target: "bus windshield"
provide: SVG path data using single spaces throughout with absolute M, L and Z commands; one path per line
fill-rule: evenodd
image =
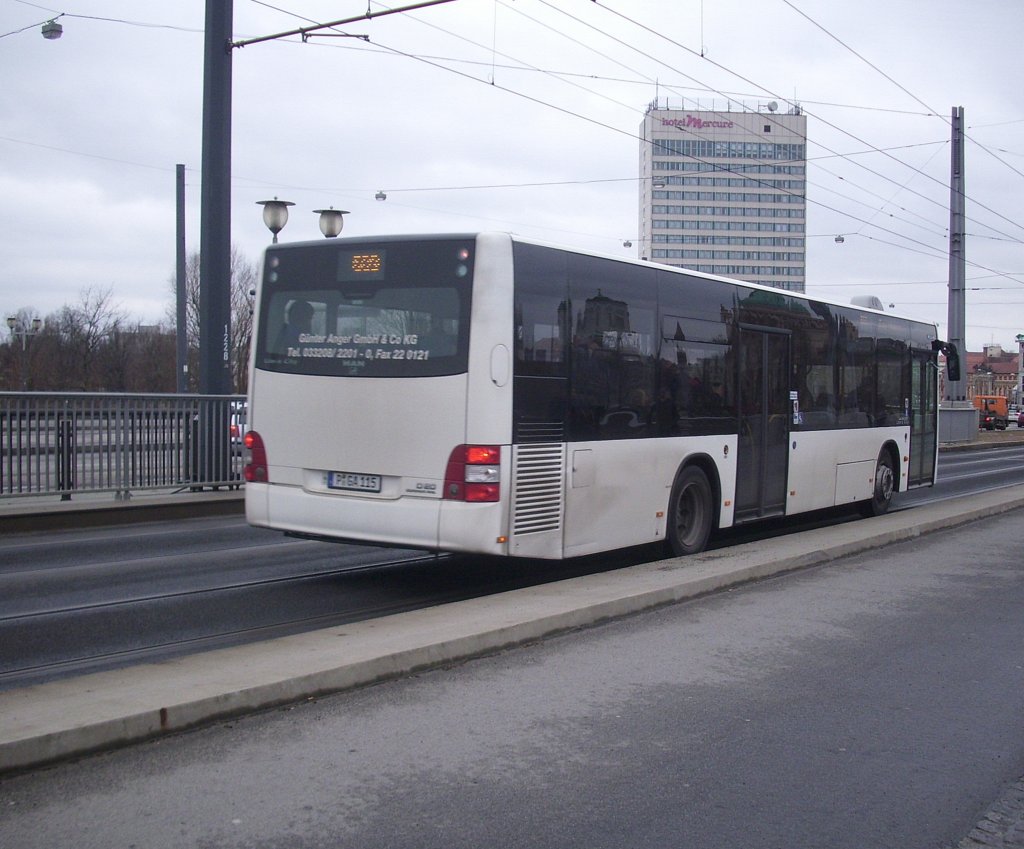
M 468 335 L 474 243 L 472 238 L 355 245 L 351 242 L 325 242 L 314 246 L 282 245 L 269 248 L 266 255 L 255 365 L 257 369 L 295 374 L 360 377 L 415 377 L 460 374 L 467 370 Z

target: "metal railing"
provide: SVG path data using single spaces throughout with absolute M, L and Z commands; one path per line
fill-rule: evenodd
M 210 396 L 206 395 L 0 392 L 0 497 L 59 494 L 64 501 L 81 492 L 113 492 L 118 499 L 128 498 L 134 490 L 186 487 L 194 489 L 241 486 L 246 409 L 245 396 Z

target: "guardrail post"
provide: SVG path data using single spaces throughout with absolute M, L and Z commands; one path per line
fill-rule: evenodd
M 71 491 L 75 488 L 74 473 L 75 468 L 74 435 L 74 426 L 73 417 L 66 413 L 59 417 L 57 437 L 58 457 L 58 488 L 61 492 L 61 501 L 71 501 Z
M 189 481 L 193 485 L 189 487 L 194 491 L 201 489 L 200 482 L 199 419 L 199 414 L 196 410 L 191 416 L 188 426 L 186 448 L 187 464 Z

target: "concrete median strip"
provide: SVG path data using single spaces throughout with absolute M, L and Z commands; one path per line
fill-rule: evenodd
M 215 720 L 361 686 L 458 661 L 780 573 L 817 564 L 1024 507 L 1024 487 L 1013 487 L 910 509 L 882 517 L 724 549 L 689 558 L 666 560 L 258 643 L 0 693 L 0 773 L 18 770 L 151 738 Z

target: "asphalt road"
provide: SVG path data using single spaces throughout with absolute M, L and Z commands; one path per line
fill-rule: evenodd
M 90 512 L 72 515 L 78 525 L 48 533 L 0 534 L 0 691 L 89 672 L 287 635 L 607 569 L 661 556 L 657 550 L 622 553 L 564 563 L 517 561 L 513 564 L 467 558 L 409 560 L 418 553 L 294 540 L 277 533 L 248 528 L 240 516 L 216 516 L 108 527 L 89 527 Z M 942 453 L 939 486 L 899 495 L 898 507 L 1024 481 L 1024 445 L 1004 445 L 998 449 Z M 714 543 L 723 547 L 821 523 L 833 524 L 845 517 L 828 514 L 747 526 L 722 534 Z
M 1024 771 L 1024 572 L 1015 553 L 1024 530 L 1024 509 L 971 524 L 438 669 L 273 710 L 0 781 L 0 845 L 16 847 L 323 847 L 716 847 L 942 848 L 955 846 Z

